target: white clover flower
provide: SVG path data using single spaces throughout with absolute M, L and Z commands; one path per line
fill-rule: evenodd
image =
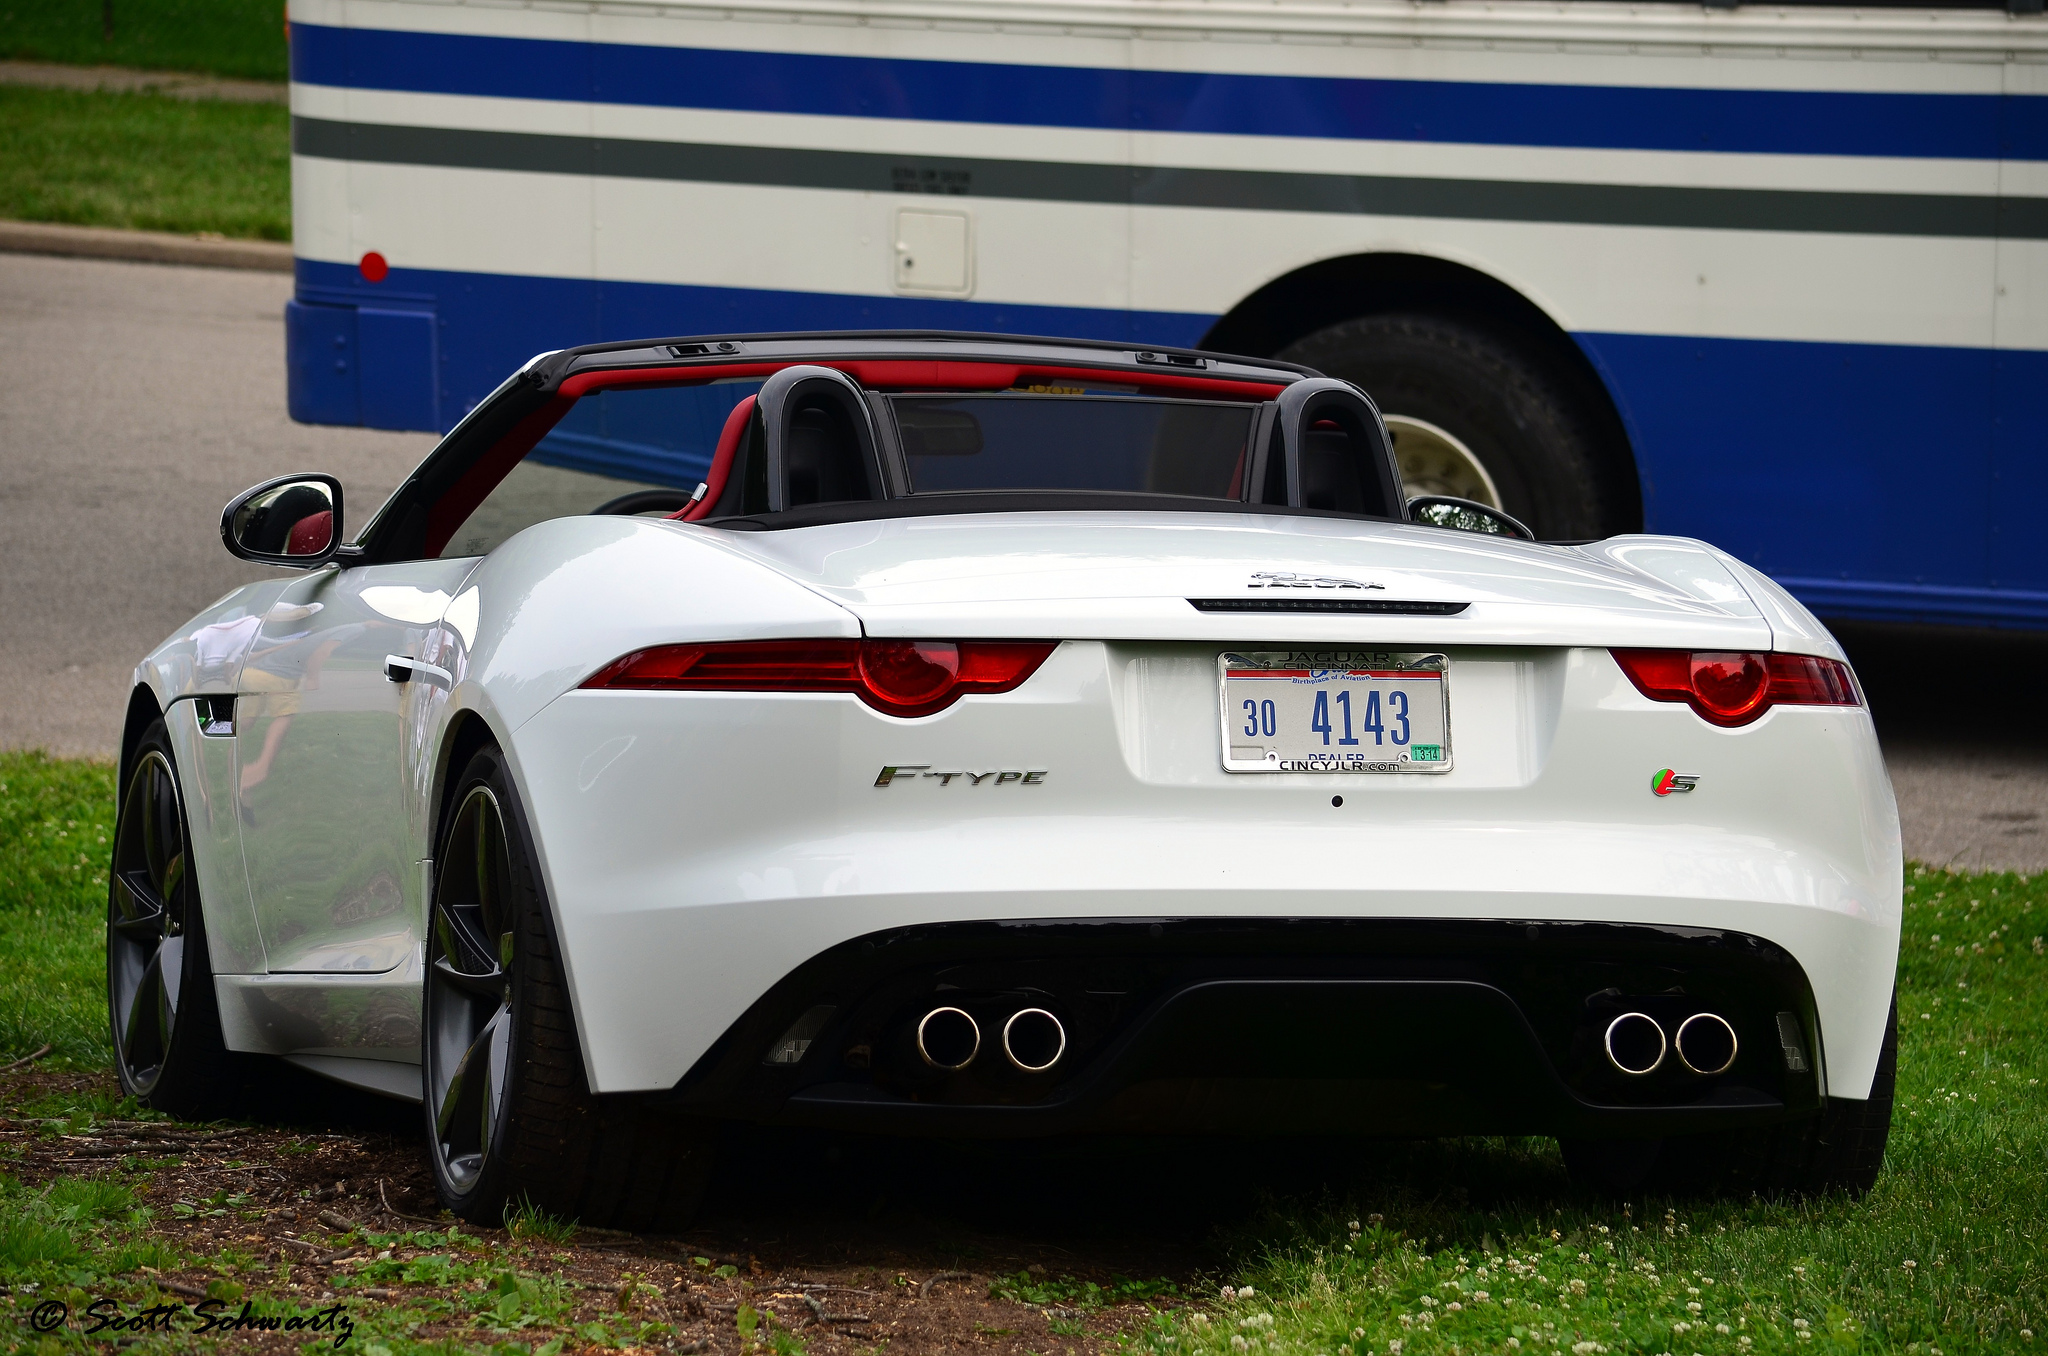
M 1243 1335 L 1233 1335 L 1230 1340 L 1230 1344 L 1233 1350 L 1238 1351 L 1244 1351 L 1248 1350 L 1249 1344 Z
M 1474 1300 L 1482 1303 L 1488 1301 L 1490 1297 L 1489 1292 L 1485 1290 L 1478 1290 L 1473 1293 Z
M 1434 1297 L 1425 1295 L 1420 1298 L 1420 1304 L 1426 1308 L 1435 1306 L 1438 1302 Z
M 1915 1270 L 1918 1264 L 1914 1259 L 1905 1259 L 1901 1264 L 1903 1269 L 1910 1271 Z
M 1795 1329 L 1805 1330 L 1810 1327 L 1809 1321 L 1803 1318 L 1794 1318 L 1791 1323 Z
M 1575 1278 L 1570 1281 L 1568 1288 L 1571 1293 L 1577 1295 L 1584 1295 L 1587 1291 L 1587 1287 L 1586 1283 L 1583 1279 Z
M 1701 1304 L 1697 1301 L 1689 1301 L 1685 1307 L 1690 1313 L 1699 1314 L 1702 1310 Z
M 1348 1230 L 1355 1233 L 1360 1231 L 1360 1224 L 1356 1219 L 1348 1222 L 1347 1226 Z
M 1511 1337 L 1507 1339 L 1506 1344 L 1509 1348 L 1517 1350 L 1521 1347 L 1521 1341 L 1517 1338 Z
M 1365 1329 L 1362 1326 L 1353 1328 L 1349 1335 L 1354 1342 L 1362 1339 L 1365 1335 Z
M 1388 1349 L 1389 1356 L 1401 1356 L 1403 1349 L 1403 1341 L 1399 1339 L 1390 1341 Z
M 1732 1331 L 1726 1323 L 1719 1323 L 1715 1325 L 1715 1331 L 1719 1334 L 1726 1335 Z
M 1238 1298 L 1242 1299 L 1254 1296 L 1256 1292 L 1251 1286 L 1247 1285 L 1242 1287 L 1238 1291 Z
M 1795 1333 L 1796 1337 L 1802 1340 L 1810 1340 L 1812 1336 L 1811 1330 L 1800 1330 Z
M 1446 1306 L 1446 1312 L 1458 1312 L 1462 1310 L 1462 1304 L 1454 1300 Z
M 1377 1226 L 1383 1222 L 1383 1215 L 1378 1213 L 1368 1214 L 1367 1220 L 1370 1225 Z
M 1233 1287 L 1226 1285 L 1221 1288 L 1221 1298 L 1226 1301 L 1230 1301 L 1236 1299 L 1236 1292 Z
M 1680 1321 L 1672 1324 L 1672 1330 L 1676 1333 L 1682 1334 L 1690 1331 L 1690 1324 Z

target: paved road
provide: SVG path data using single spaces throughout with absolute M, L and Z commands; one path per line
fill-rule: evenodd
M 218 509 L 235 491 L 266 476 L 313 468 L 341 476 L 355 523 L 432 444 L 429 436 L 295 426 L 284 414 L 281 313 L 291 279 L 262 273 L 0 254 L 0 581 L 0 747 L 44 746 L 63 754 L 110 756 L 134 661 L 186 617 L 252 573 L 219 548 Z M 1898 793 L 1909 855 L 1930 863 L 2036 872 L 2048 870 L 2048 725 L 2039 712 L 2048 638 L 1845 625 L 1840 629 L 1872 698 Z
M 197 609 L 262 572 L 225 554 L 217 534 L 220 509 L 235 492 L 265 477 L 302 470 L 328 470 L 344 481 L 344 515 L 358 524 L 433 444 L 432 436 L 305 427 L 289 421 L 284 406 L 282 311 L 292 279 L 271 273 L 0 254 L 0 556 L 0 747 L 43 746 L 63 755 L 112 755 L 134 664 Z

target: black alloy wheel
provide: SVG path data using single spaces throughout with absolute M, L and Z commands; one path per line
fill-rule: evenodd
M 423 1100 L 431 1163 L 441 1199 L 457 1216 L 479 1224 L 500 1225 L 509 1207 L 522 1202 L 586 1224 L 633 1228 L 681 1225 L 692 1215 L 708 1183 L 715 1135 L 704 1121 L 627 1096 L 597 1097 L 589 1091 L 566 981 L 526 821 L 502 754 L 489 746 L 474 755 L 454 785 L 437 859 L 423 1003 Z
M 428 974 L 426 1081 L 438 1167 L 447 1185 L 457 1196 L 467 1196 L 477 1188 L 488 1152 L 501 1133 L 512 1040 L 512 975 L 515 947 L 509 896 L 513 871 L 501 806 L 488 785 L 470 786 L 452 819 L 434 910 Z
M 125 1093 L 176 1114 L 210 1114 L 222 1109 L 228 1093 L 229 1060 L 222 1039 L 197 887 L 189 852 L 190 834 L 167 730 L 162 719 L 149 726 L 136 747 L 118 813 L 109 878 L 107 965 L 109 1011 L 119 1079 Z

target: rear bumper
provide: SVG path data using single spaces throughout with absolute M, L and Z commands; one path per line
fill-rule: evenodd
M 1814 999 L 1802 969 L 1783 949 L 1742 933 L 1564 922 L 1127 918 L 934 925 L 873 934 L 833 948 L 792 972 L 730 1028 L 667 1099 L 706 1113 L 757 1121 L 912 1134 L 1026 1136 L 1073 1132 L 1645 1135 L 1693 1133 L 1778 1121 L 1819 1111 Z M 1732 1065 L 1712 1077 L 1688 1069 L 1673 1050 L 1651 1074 L 1628 1076 L 1609 1063 L 1601 1037 L 1621 1012 L 1646 1012 L 1670 1033 L 1695 1012 L 1724 1016 L 1740 1038 Z M 982 1035 L 975 1056 L 960 1070 L 935 1069 L 917 1050 L 918 1021 L 941 1006 L 969 1013 Z M 1058 1060 L 1040 1073 L 1017 1068 L 1001 1048 L 1004 1023 L 1025 1008 L 1054 1013 L 1067 1035 Z M 793 1028 L 807 1043 L 790 1061 Z
M 1524 924 L 1694 930 L 1764 939 L 1797 961 L 1818 1017 L 1809 1034 L 1824 1095 L 1866 1097 L 1881 1046 L 1897 954 L 1900 878 L 1896 817 L 1866 711 L 1781 707 L 1741 730 L 1712 728 L 1683 707 L 1643 699 L 1603 650 L 1454 653 L 1457 768 L 1432 777 L 1233 775 L 1219 766 L 1214 648 L 1068 643 L 1023 687 L 910 722 L 881 715 L 845 694 L 569 693 L 518 728 L 508 746 L 537 838 L 593 1088 L 604 1093 L 675 1089 L 770 992 L 815 961 L 872 938 L 1020 920 L 1181 920 L 1190 928 L 1246 920 L 1344 926 Z M 898 776 L 879 786 L 878 768 L 906 765 L 943 769 L 1051 769 L 1032 781 Z M 1661 766 L 1699 775 L 1698 789 L 1684 796 L 1653 796 L 1650 776 Z M 1348 981 L 1404 977 L 1365 970 L 1319 976 Z M 1454 970 L 1415 978 L 1476 978 Z

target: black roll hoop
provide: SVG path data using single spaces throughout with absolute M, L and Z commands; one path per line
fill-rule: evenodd
M 792 423 L 798 414 L 821 405 L 831 408 L 848 421 L 859 445 L 858 454 L 873 497 L 880 498 L 881 472 L 878 438 L 872 414 L 861 387 L 843 371 L 819 365 L 797 365 L 782 369 L 768 378 L 757 395 L 757 428 L 765 439 L 766 512 L 779 512 L 799 505 L 791 501 Z
M 1325 422 L 1334 423 L 1351 444 L 1353 452 L 1365 452 L 1366 472 L 1352 488 L 1363 501 L 1353 511 L 1401 521 L 1406 518 L 1403 488 L 1391 438 L 1381 414 L 1369 396 L 1357 386 L 1335 378 L 1317 377 L 1291 383 L 1276 399 L 1276 434 L 1285 467 L 1288 504 L 1300 507 L 1338 507 L 1309 502 L 1326 491 L 1313 468 L 1312 444 L 1320 432 L 1315 426 Z

